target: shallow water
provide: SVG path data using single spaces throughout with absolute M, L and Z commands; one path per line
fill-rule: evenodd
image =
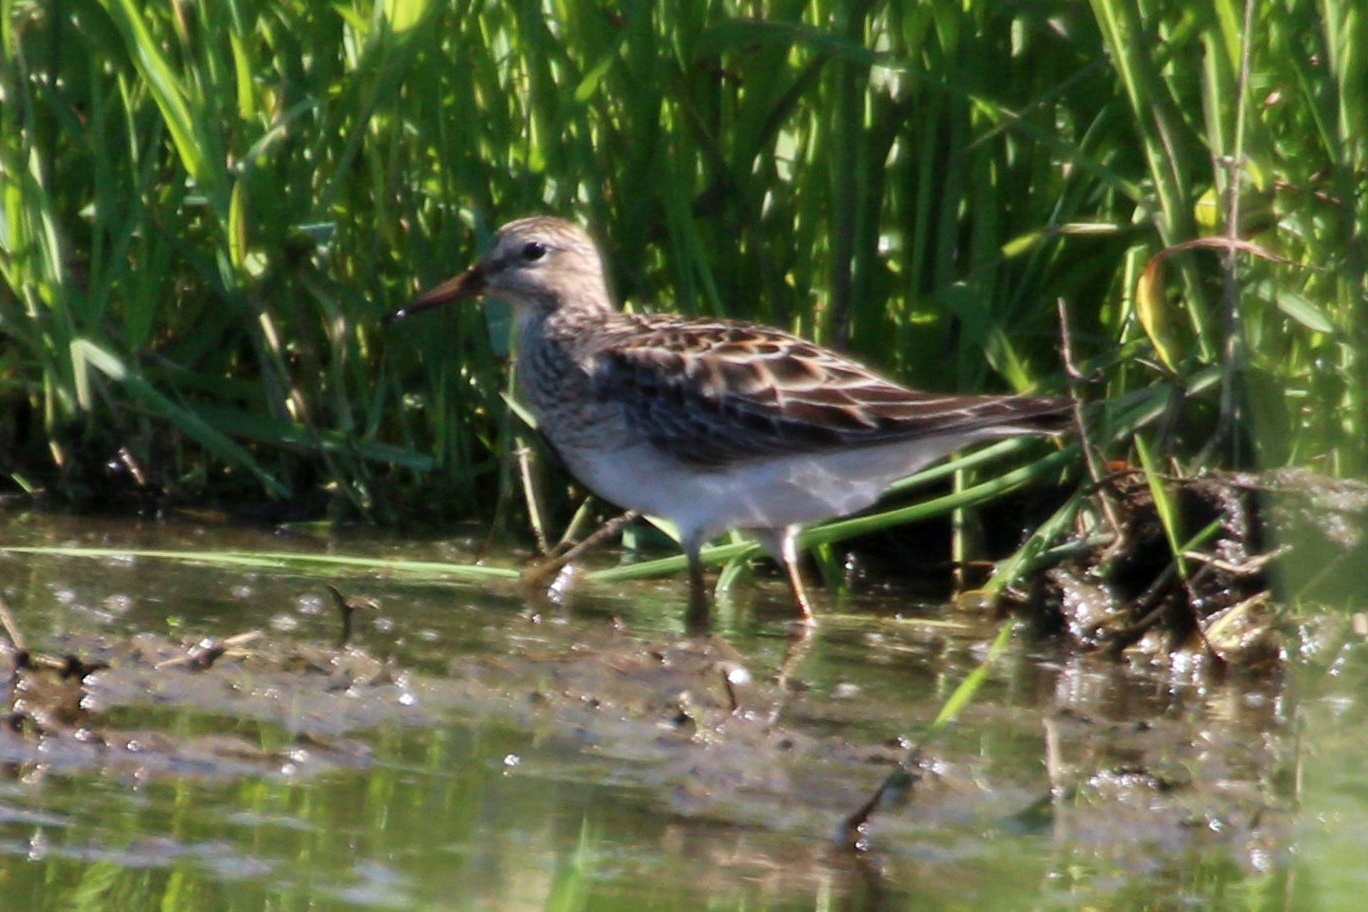
M 52 556 L 0 551 L 0 589 L 31 649 L 101 661 L 74 720 L 0 735 L 0 895 L 3 909 L 899 909 L 1360 909 L 1368 882 L 1368 780 L 1364 757 L 1368 656 L 1349 620 L 1331 616 L 1288 622 L 1286 666 L 1222 674 L 1202 665 L 1070 656 L 1017 637 L 953 727 L 925 746 L 910 793 L 873 813 L 859 854 L 834 839 L 843 820 L 867 800 L 985 654 L 996 622 L 872 593 L 826 607 L 823 624 L 793 664 L 788 689 L 774 684 L 791 646 L 779 582 L 744 583 L 715 638 L 689 641 L 681 632 L 683 581 L 667 580 L 578 593 L 572 608 L 532 607 L 515 584 L 416 581 L 379 572 L 340 574 L 197 566 L 167 559 Z M 0 517 L 0 546 L 67 544 L 130 549 L 304 551 L 469 560 L 473 544 L 292 536 L 180 523 L 146 524 L 16 514 Z M 363 608 L 350 647 L 340 651 L 327 583 Z M 188 646 L 259 630 L 204 669 L 189 661 Z

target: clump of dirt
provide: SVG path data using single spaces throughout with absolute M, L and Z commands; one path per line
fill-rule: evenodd
M 1339 600 L 1359 587 L 1346 585 L 1345 568 L 1364 565 L 1368 552 L 1364 530 L 1368 515 L 1368 485 L 1291 469 L 1265 473 L 1215 473 L 1163 480 L 1161 503 L 1143 472 L 1128 471 L 1109 478 L 1098 495 L 1109 502 L 1115 534 L 1085 548 L 1036 578 L 1026 608 L 1040 633 L 1062 637 L 1078 648 L 1116 653 L 1135 646 L 1152 653 L 1195 650 L 1217 662 L 1247 665 L 1282 661 L 1283 649 L 1276 629 L 1275 590 L 1281 598 Z M 1349 574 L 1353 583 L 1362 583 L 1361 574 Z
M 1276 642 L 1259 642 L 1260 632 L 1269 630 L 1261 615 L 1269 586 L 1262 555 L 1262 530 L 1247 492 L 1226 478 L 1213 476 L 1180 479 L 1167 483 L 1162 511 L 1146 476 L 1138 471 L 1115 475 L 1098 495 L 1108 500 L 1115 534 L 1040 575 L 1032 599 L 1032 616 L 1041 632 L 1062 635 L 1079 648 L 1117 653 L 1136 645 L 1152 653 L 1198 646 L 1221 658 L 1277 650 Z M 1223 638 L 1219 647 L 1208 634 L 1218 620 L 1235 612 L 1254 622 L 1241 628 L 1248 640 L 1235 636 Z M 1167 523 L 1176 527 L 1176 535 L 1197 541 L 1177 555 Z
M 297 776 L 336 766 L 369 763 L 369 751 L 363 742 L 340 737 L 343 732 L 376 724 L 381 717 L 401 709 L 376 704 L 395 701 L 382 664 L 355 650 L 329 650 L 297 644 L 249 649 L 261 635 L 252 633 L 226 640 L 177 641 L 145 633 L 124 639 L 87 634 L 68 637 L 59 656 L 18 648 L 0 649 L 0 677 L 3 681 L 3 723 L 0 727 L 0 758 L 10 775 L 31 779 L 52 770 L 97 769 L 140 777 L 153 774 L 232 776 L 286 773 Z M 223 718 L 251 718 L 262 728 L 275 728 L 274 736 L 256 737 L 222 731 Z M 191 724 L 175 726 L 177 734 L 155 726 L 168 715 L 159 706 Z M 126 728 L 119 719 L 136 716 L 146 727 Z M 119 711 L 136 705 L 137 713 Z
M 1049 748 L 1048 781 L 988 782 L 978 759 L 899 737 L 871 738 L 869 732 L 904 729 L 906 707 L 881 705 L 813 688 L 801 675 L 811 638 L 796 637 L 777 668 L 760 667 L 718 636 L 663 640 L 631 636 L 615 628 L 560 629 L 537 626 L 509 634 L 520 645 L 500 653 L 452 657 L 444 674 L 420 675 L 355 647 L 269 639 L 256 631 L 222 639 L 83 633 L 58 637 L 56 655 L 0 648 L 5 724 L 0 730 L 0 763 L 8 775 L 31 782 L 51 773 L 95 772 L 123 777 L 311 776 L 340 766 L 364 768 L 375 762 L 365 735 L 394 725 L 428 727 L 467 717 L 536 733 L 539 774 L 635 784 L 667 813 L 732 825 L 772 827 L 829 841 L 846 819 L 850 844 L 863 849 L 976 815 L 998 816 L 1003 826 L 1088 828 L 1098 815 L 1077 813 L 1102 801 L 1158 842 L 1180 838 L 1192 820 L 1216 813 L 1232 832 L 1256 831 L 1275 840 L 1270 802 L 1255 776 L 1233 800 L 1226 794 L 1251 760 L 1245 738 L 1216 739 L 1181 728 L 1154 728 L 1147 721 L 1125 729 L 1124 745 L 1108 753 L 1071 755 L 1058 744 L 1097 743 L 1097 727 L 1074 716 L 1067 731 L 1084 728 L 1087 738 L 1051 735 L 1048 718 L 1032 723 L 1018 707 L 979 706 L 973 726 L 1012 730 L 1045 723 Z M 1204 768 L 1168 762 L 1176 749 L 1202 742 Z M 1101 726 L 1118 740 L 1119 723 Z

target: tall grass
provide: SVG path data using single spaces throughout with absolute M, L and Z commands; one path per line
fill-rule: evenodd
M 284 500 L 384 520 L 407 510 L 468 514 L 493 504 L 516 430 L 500 398 L 506 332 L 475 309 L 384 332 L 377 318 L 419 288 L 463 267 L 501 220 L 538 210 L 580 217 L 607 243 L 615 287 L 632 306 L 756 317 L 849 349 L 912 384 L 946 390 L 1061 388 L 1056 301 L 1067 305 L 1082 368 L 1101 372 L 1094 394 L 1111 402 L 1097 428 L 1109 455 L 1124 458 L 1136 424 L 1159 417 L 1167 451 L 1213 464 L 1300 463 L 1351 474 L 1365 465 L 1365 208 L 1368 24 L 1352 2 L 1292 0 L 1245 9 L 1231 2 L 915 3 L 844 0 L 605 5 L 584 0 L 309 2 L 135 3 L 130 0 L 0 0 L 0 476 L 19 487 L 93 488 L 115 477 L 189 497 Z M 1184 246 L 1199 238 L 1246 240 L 1255 253 Z

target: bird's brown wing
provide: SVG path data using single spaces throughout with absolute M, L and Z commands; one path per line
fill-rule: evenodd
M 595 393 L 623 404 L 631 425 L 655 444 L 699 465 L 721 465 L 770 456 L 814 453 L 840 448 L 940 436 L 963 436 L 966 442 L 980 437 L 1057 431 L 1070 401 L 1043 397 L 961 396 L 915 392 L 881 377 L 858 363 L 790 334 L 743 322 L 623 315 L 616 326 L 602 333 L 592 353 Z

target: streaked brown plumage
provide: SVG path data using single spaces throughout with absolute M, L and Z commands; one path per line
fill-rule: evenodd
M 441 303 L 489 294 L 514 305 L 517 325 L 518 395 L 538 419 L 539 429 L 576 477 L 596 494 L 623 507 L 671 520 L 679 530 L 690 565 L 692 618 L 705 617 L 707 604 L 699 551 L 708 540 L 730 529 L 748 530 L 783 564 L 805 618 L 813 616 L 796 567 L 796 533 L 805 524 L 851 513 L 872 504 L 888 485 L 972 442 L 1022 434 L 1052 433 L 1062 429 L 1071 401 L 1049 397 L 940 395 L 909 390 L 832 351 L 782 331 L 744 322 L 621 313 L 608 294 L 599 252 L 583 228 L 559 218 L 533 217 L 506 224 L 496 235 L 491 252 L 464 273 L 422 295 L 392 316 L 396 319 Z

